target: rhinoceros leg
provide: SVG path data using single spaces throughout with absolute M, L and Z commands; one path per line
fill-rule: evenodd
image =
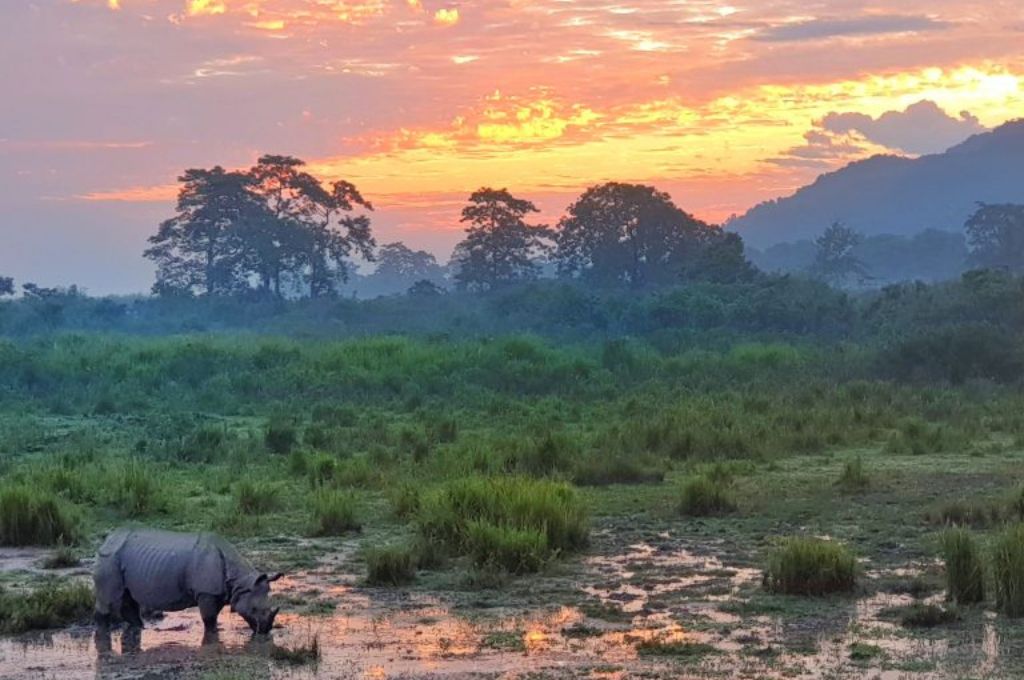
M 139 605 L 134 599 L 129 591 L 125 590 L 122 595 L 121 618 L 131 626 L 141 629 L 143 626 Z
M 120 618 L 123 603 L 122 599 L 125 591 L 123 576 L 116 562 L 112 559 L 101 557 L 97 564 L 94 579 L 95 602 L 94 617 L 98 630 L 107 630 L 114 619 Z
M 217 622 L 219 614 L 224 605 L 222 601 L 219 597 L 204 594 L 197 596 L 197 602 L 201 617 L 204 624 L 205 631 L 204 640 L 208 638 L 215 639 L 217 635 Z

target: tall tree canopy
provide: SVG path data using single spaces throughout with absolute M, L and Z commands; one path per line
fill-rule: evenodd
M 208 295 L 239 292 L 255 285 L 264 292 L 279 295 L 304 287 L 312 298 L 333 293 L 349 274 L 348 259 L 355 253 L 372 261 L 374 245 L 368 216 L 352 213 L 358 209 L 372 210 L 372 206 L 349 182 L 337 181 L 327 187 L 303 169 L 305 162 L 290 156 L 263 156 L 248 172 L 229 172 L 218 166 L 210 170 L 191 169 L 182 176 L 175 216 L 161 224 L 145 255 L 157 263 L 157 280 L 153 290 L 158 293 L 203 293 Z
M 416 282 L 425 281 L 441 284 L 444 280 L 444 269 L 438 263 L 433 255 L 423 250 L 413 250 L 400 241 L 382 245 L 377 254 L 377 269 L 367 280 L 376 288 L 384 292 L 405 292 Z
M 1003 269 L 1015 273 L 1024 272 L 1024 205 L 1010 204 L 979 204 L 979 208 L 969 219 L 965 225 L 970 252 L 969 261 L 972 266 L 990 269 Z
M 677 282 L 698 254 L 712 227 L 694 218 L 675 206 L 668 195 L 650 186 L 612 182 L 590 188 L 568 208 L 567 214 L 560 222 L 556 237 L 557 249 L 555 256 L 560 274 L 580 277 L 605 286 L 626 285 L 637 287 Z
M 179 191 L 175 216 L 161 223 L 156 234 L 149 238 L 151 245 L 144 255 L 157 263 L 157 280 L 153 290 L 158 294 L 202 292 L 208 295 L 235 292 L 243 286 L 242 229 L 247 225 L 264 222 L 270 218 L 264 205 L 254 191 L 251 177 L 245 173 L 227 171 L 218 165 L 211 169 L 189 169 L 178 179 L 183 185 Z
M 0 276 L 0 297 L 14 295 L 15 289 L 13 277 L 8 277 Z
M 860 282 L 868 278 L 869 274 L 863 262 L 855 255 L 854 250 L 862 241 L 861 234 L 839 222 L 835 222 L 820 236 L 815 240 L 816 254 L 809 273 L 814 277 L 834 285 L 842 285 L 853 280 Z
M 504 189 L 483 188 L 471 194 L 468 205 L 462 210 L 461 223 L 468 223 L 465 239 L 457 245 L 452 259 L 456 270 L 455 279 L 461 288 L 488 290 L 519 281 L 535 278 L 540 268 L 535 259 L 548 253 L 551 233 L 547 226 L 527 224 L 526 216 L 539 211 L 532 202 L 517 198 Z

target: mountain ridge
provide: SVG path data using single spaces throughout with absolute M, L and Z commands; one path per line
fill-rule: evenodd
M 878 155 L 853 162 L 842 168 L 822 175 L 791 195 L 762 203 L 726 223 L 726 227 L 741 234 L 748 244 L 761 248 L 779 243 L 816 237 L 832 222 L 840 221 L 867 235 L 884 234 L 910 235 L 930 228 L 958 232 L 978 202 L 1024 202 L 1024 118 L 1006 123 L 988 132 L 977 134 L 943 152 L 915 158 L 895 155 Z

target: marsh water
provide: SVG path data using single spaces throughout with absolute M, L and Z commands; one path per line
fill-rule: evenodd
M 254 640 L 240 618 L 223 613 L 219 641 L 204 645 L 202 625 L 194 611 L 171 613 L 148 623 L 137 646 L 119 630 L 113 634 L 110 651 L 98 652 L 92 629 L 85 625 L 47 633 L 0 639 L 0 677 L 9 678 L 280 677 L 369 678 L 426 677 L 565 677 L 882 678 L 1014 677 L 1004 660 L 1020 656 L 1016 628 L 1003 629 L 994 616 L 979 614 L 950 627 L 913 635 L 882 615 L 887 608 L 914 602 L 912 596 L 876 591 L 849 598 L 808 602 L 784 599 L 773 608 L 748 606 L 760 587 L 760 571 L 751 565 L 733 564 L 710 548 L 697 555 L 686 542 L 665 534 L 627 545 L 616 545 L 609 534 L 595 536 L 599 550 L 562 573 L 521 581 L 513 587 L 536 594 L 523 606 L 523 598 L 485 591 L 452 593 L 363 587 L 343 555 L 324 556 L 316 567 L 283 579 L 276 593 L 287 603 L 269 640 Z M 274 650 L 307 646 L 315 638 L 321 650 L 315 663 L 290 663 Z M 36 570 L 32 552 L 6 551 L 0 558 L 5 572 Z M 865 571 L 867 582 L 919 574 L 928 564 L 897 569 Z M 88 572 L 86 565 L 62 575 L 72 579 Z

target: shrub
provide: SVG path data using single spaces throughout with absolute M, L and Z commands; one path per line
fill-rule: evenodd
M 1024 524 L 1018 524 L 1003 531 L 996 539 L 992 555 L 992 568 L 994 577 L 996 605 L 1001 612 L 1012 618 L 1024 616 Z
M 720 654 L 719 650 L 712 645 L 705 643 L 666 640 L 664 639 L 657 638 L 641 641 L 636 648 L 638 653 L 642 656 L 667 656 L 682 660 L 698 661 L 706 656 Z
M 16 593 L 0 590 L 0 634 L 16 634 L 28 631 L 58 627 L 87 618 L 93 610 L 94 598 L 90 587 L 82 583 L 61 583 L 53 582 L 28 593 Z
M 502 567 L 507 564 L 537 566 L 539 562 L 528 559 L 516 560 L 508 555 L 521 554 L 524 545 L 541 550 L 542 560 L 559 553 L 579 551 L 587 544 L 589 528 L 585 509 L 575 490 L 567 484 L 521 477 L 468 477 L 452 481 L 424 497 L 418 520 L 418 530 L 425 540 L 439 542 L 454 554 L 472 554 L 474 561 Z M 488 557 L 484 551 L 492 547 L 496 552 Z
M 971 604 L 983 601 L 985 597 L 984 568 L 981 553 L 971 532 L 963 528 L 952 528 L 944 532 L 941 538 L 941 547 L 946 568 L 947 598 L 960 604 Z
M 267 448 L 270 452 L 281 455 L 285 455 L 289 453 L 297 442 L 298 436 L 296 428 L 289 423 L 273 422 L 267 426 L 264 437 L 264 441 Z
M 280 496 L 280 489 L 277 484 L 253 478 L 244 478 L 235 486 L 235 503 L 238 510 L 244 515 L 260 516 L 279 509 L 281 505 Z
M 399 586 L 410 583 L 415 580 L 417 563 L 416 556 L 413 549 L 406 545 L 372 546 L 365 551 L 365 558 L 367 565 L 367 582 L 372 585 L 385 586 Z
M 339 536 L 347 533 L 361 531 L 361 525 L 357 518 L 357 506 L 355 498 L 350 494 L 328 489 L 323 489 L 315 493 L 312 505 L 312 511 L 314 524 L 313 533 L 318 536 Z
M 78 537 L 78 529 L 77 520 L 66 507 L 53 495 L 40 489 L 31 487 L 9 487 L 0 490 L 0 544 L 12 546 L 43 545 L 52 545 L 75 542 Z
M 856 559 L 848 548 L 836 542 L 811 537 L 795 537 L 786 539 L 770 553 L 764 582 L 767 589 L 775 593 L 816 596 L 854 590 L 856 579 Z
M 682 485 L 678 509 L 679 513 L 686 516 L 703 517 L 725 514 L 734 511 L 736 507 L 728 492 L 725 484 L 703 475 L 691 478 Z
M 851 460 L 847 461 L 841 474 L 836 482 L 836 486 L 847 492 L 854 492 L 863 490 L 870 486 L 870 479 L 864 470 L 863 459 L 859 456 Z

